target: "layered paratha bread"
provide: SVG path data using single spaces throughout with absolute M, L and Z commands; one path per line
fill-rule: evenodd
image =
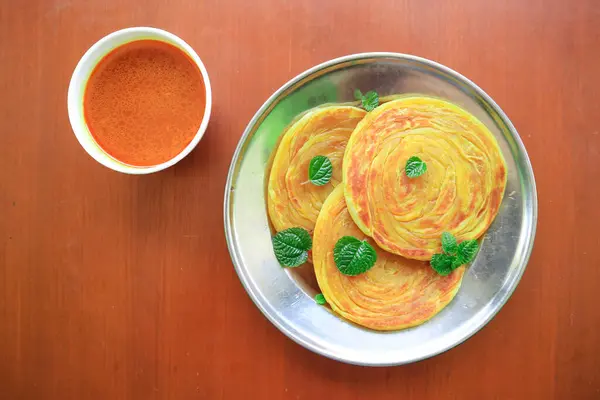
M 457 106 L 442 100 L 419 96 L 411 96 L 388 102 L 371 112 L 360 122 L 349 140 L 344 158 L 343 175 L 345 194 L 350 214 L 362 232 L 371 237 L 384 250 L 412 259 L 429 260 L 436 253 L 441 252 L 441 234 L 445 231 L 451 233 L 460 241 L 478 238 L 487 230 L 498 212 L 506 186 L 507 169 L 497 142 L 489 130 L 472 115 Z M 409 178 L 405 172 L 406 160 L 416 155 L 427 164 L 427 172 L 416 178 Z
M 334 246 L 341 237 L 348 236 L 364 239 L 364 235 L 354 222 L 346 206 L 343 185 L 339 185 L 331 194 L 324 203 L 316 223 L 313 239 L 313 262 L 318 284 L 329 304 L 336 313 L 356 323 L 375 330 L 396 330 L 419 325 L 433 317 L 449 304 L 458 291 L 465 270 L 464 266 L 455 270 L 447 276 L 441 276 L 425 262 L 407 259 L 382 250 L 371 240 L 377 254 L 377 260 L 374 266 L 365 273 L 355 276 L 343 275 L 336 266 L 333 255 Z
M 267 206 L 270 219 L 277 232 L 292 227 L 302 227 L 311 233 L 314 229 L 316 220 L 323 203 L 334 187 L 342 181 L 342 162 L 346 145 L 351 133 L 367 112 L 358 108 L 350 106 L 322 106 L 306 113 L 289 127 L 283 135 L 275 154 L 269 176 Z M 309 180 L 308 170 L 310 162 L 316 156 L 327 156 L 332 163 L 333 171 L 331 179 L 327 184 L 320 186 L 312 184 Z

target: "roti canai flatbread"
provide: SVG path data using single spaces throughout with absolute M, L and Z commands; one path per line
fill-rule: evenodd
M 460 240 L 478 239 L 490 225 L 498 212 L 505 190 L 507 175 L 506 165 L 496 140 L 487 127 L 464 109 L 442 100 L 419 96 L 412 96 L 385 103 L 366 115 L 354 131 L 348 143 L 343 165 L 343 178 L 349 211 L 359 228 L 382 248 L 397 255 L 419 260 L 429 260 L 436 253 L 441 252 L 441 235 L 445 230 Z M 405 172 L 406 161 L 415 155 L 427 164 L 427 172 L 416 178 L 409 178 Z
M 367 113 L 363 110 L 350 106 L 323 106 L 308 112 L 286 130 L 280 142 L 273 160 L 268 183 L 268 193 L 267 204 L 269 216 L 274 227 L 278 231 L 293 227 L 301 227 L 312 232 L 322 204 L 333 189 L 342 179 L 342 161 L 347 142 L 352 132 L 358 123 Z M 308 172 L 310 161 L 317 155 L 328 157 L 333 167 L 333 173 L 330 182 L 322 186 L 316 186 L 309 181 Z
M 428 263 L 404 258 L 384 251 L 369 239 L 377 253 L 377 260 L 374 266 L 365 273 L 355 276 L 347 276 L 340 273 L 334 262 L 333 250 L 336 243 L 342 236 L 353 236 L 362 240 L 365 236 L 353 221 L 346 206 L 343 185 L 338 185 L 326 200 L 317 220 L 313 238 L 313 264 L 319 286 L 329 304 L 336 313 L 356 323 L 375 330 L 397 330 L 419 325 L 433 317 L 449 304 L 456 294 L 460 286 L 465 267 L 460 267 L 447 276 L 442 276 L 435 272 Z

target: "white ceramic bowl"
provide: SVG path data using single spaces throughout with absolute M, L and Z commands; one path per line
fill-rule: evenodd
M 68 91 L 68 112 L 71 125 L 76 137 L 88 154 L 101 164 L 116 171 L 131 174 L 146 174 L 156 172 L 167 168 L 177 163 L 193 150 L 205 133 L 209 121 L 212 104 L 212 96 L 209 78 L 205 67 L 198 55 L 185 41 L 175 35 L 163 30 L 149 27 L 133 27 L 114 32 L 104 37 L 94 44 L 83 56 L 77 65 L 72 76 Z M 195 62 L 201 72 L 205 87 L 206 103 L 202 121 L 198 130 L 192 141 L 176 156 L 168 161 L 154 166 L 134 166 L 126 164 L 114 158 L 105 152 L 94 140 L 85 121 L 83 111 L 83 101 L 86 84 L 92 72 L 101 59 L 114 49 L 127 43 L 148 39 L 157 40 L 171 44 L 183 51 Z

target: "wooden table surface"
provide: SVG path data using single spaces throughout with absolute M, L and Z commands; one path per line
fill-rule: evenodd
M 394 1 L 372 0 L 144 0 L 1 0 L 0 5 L 0 325 L 0 399 L 8 399 L 454 399 L 600 399 L 600 189 L 600 2 L 596 0 Z M 505 307 L 484 329 L 459 347 L 424 362 L 393 368 L 363 368 L 339 363 L 311 353 L 288 339 L 264 318 L 243 290 L 230 261 L 223 232 L 222 202 L 226 175 L 235 146 L 252 115 L 274 90 L 301 71 L 333 57 L 364 51 L 409 52 L 441 62 L 471 78 L 499 103 L 518 129 L 531 157 L 538 186 L 539 218 L 535 248 L 523 280 Z M 212 81 L 215 103 L 208 131 L 196 150 L 176 167 L 150 176 L 126 176 L 101 167 L 83 151 L 72 133 L 66 110 L 66 94 L 71 72 L 86 49 L 105 34 L 126 26 L 153 25 L 176 33 L 190 43 L 204 60 Z

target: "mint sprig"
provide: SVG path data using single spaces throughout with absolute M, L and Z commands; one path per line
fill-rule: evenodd
M 295 267 L 305 263 L 308 257 L 308 252 L 312 247 L 312 240 L 308 231 L 300 227 L 294 227 L 278 232 L 272 239 L 272 241 L 275 255 L 280 264 L 285 267 Z
M 450 232 L 444 232 L 441 237 L 443 253 L 434 254 L 431 260 L 431 266 L 439 274 L 443 276 L 449 275 L 454 270 L 461 266 L 470 262 L 474 259 L 478 251 L 479 246 L 477 240 L 467 240 L 457 244 L 456 238 Z
M 425 162 L 416 156 L 411 156 L 407 161 L 405 167 L 405 171 L 406 175 L 410 178 L 415 178 L 420 176 L 424 174 L 427 170 L 427 166 Z
M 356 100 L 360 100 L 363 108 L 368 112 L 369 112 L 376 108 L 379 104 L 379 96 L 377 92 L 373 91 L 369 91 L 363 95 L 359 89 L 355 89 L 354 96 Z
M 327 302 L 325 297 L 322 293 L 318 293 L 320 294 L 315 295 L 314 299 L 317 304 L 321 305 L 325 305 Z
M 318 186 L 322 186 L 328 183 L 332 176 L 333 169 L 332 164 L 329 158 L 325 156 L 320 155 L 313 157 L 310 162 L 308 172 L 310 182 Z
M 333 255 L 335 264 L 341 273 L 345 275 L 352 276 L 358 275 L 367 271 L 374 266 L 377 259 L 377 255 L 375 249 L 365 240 L 362 241 L 352 236 L 345 236 L 338 240 L 334 247 Z

